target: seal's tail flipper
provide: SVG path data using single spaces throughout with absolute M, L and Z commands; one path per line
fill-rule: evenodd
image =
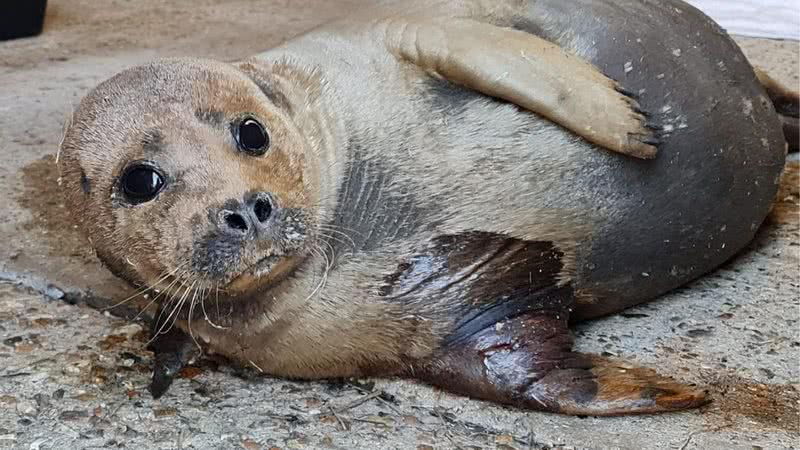
M 754 69 L 759 80 L 765 88 L 783 122 L 783 128 L 786 140 L 789 148 L 789 152 L 797 152 L 800 148 L 800 95 L 797 91 L 793 91 L 772 78 L 763 70 L 759 69 Z
M 421 367 L 414 367 L 415 376 L 449 391 L 524 408 L 573 415 L 591 415 L 602 416 L 655 413 L 682 410 L 700 406 L 708 402 L 704 391 L 660 375 L 652 370 L 597 356 L 572 351 L 572 340 L 567 325 L 566 314 L 542 313 L 525 314 L 489 327 L 449 347 Z

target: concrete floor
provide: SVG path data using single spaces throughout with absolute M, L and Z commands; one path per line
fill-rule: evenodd
M 80 97 L 97 82 L 128 66 L 163 55 L 190 55 L 232 60 L 263 50 L 333 15 L 358 6 L 366 0 L 243 1 L 185 0 L 162 2 L 155 0 L 52 0 L 42 37 L 0 43 L 0 209 L 0 339 L 0 448 L 38 449 L 139 448 L 396 448 L 424 450 L 434 448 L 530 448 L 775 449 L 800 447 L 800 230 L 798 179 L 787 181 L 778 208 L 752 248 L 714 274 L 653 303 L 578 328 L 578 345 L 584 350 L 621 356 L 709 388 L 715 402 L 700 410 L 668 415 L 615 418 L 580 418 L 519 411 L 449 395 L 416 383 L 371 379 L 375 386 L 329 383 L 297 383 L 268 379 L 211 360 L 185 371 L 166 397 L 154 402 L 146 391 L 150 361 L 140 324 L 97 311 L 126 296 L 128 288 L 101 268 L 84 242 L 68 224 L 58 192 L 53 162 L 65 119 Z M 750 59 L 784 82 L 798 87 L 798 43 L 739 39 Z

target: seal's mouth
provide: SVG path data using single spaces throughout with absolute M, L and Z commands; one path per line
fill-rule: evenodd
M 260 259 L 226 283 L 226 292 L 231 296 L 238 296 L 258 290 L 268 289 L 270 286 L 274 286 L 284 280 L 297 270 L 309 256 L 304 254 L 284 255 L 279 255 L 271 254 Z
M 276 255 L 268 255 L 258 261 L 243 272 L 257 278 L 269 273 L 280 260 L 280 257 Z
M 271 254 L 262 257 L 251 264 L 241 268 L 230 274 L 226 284 L 231 285 L 244 281 L 246 279 L 250 280 L 262 278 L 268 275 L 283 258 L 279 255 Z

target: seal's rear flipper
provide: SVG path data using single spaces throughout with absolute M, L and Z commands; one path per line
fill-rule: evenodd
M 529 33 L 467 19 L 418 17 L 390 18 L 382 22 L 386 45 L 399 58 L 409 62 L 434 75 L 490 96 L 506 100 L 547 118 L 599 146 L 638 158 L 655 158 L 657 151 L 658 131 L 650 126 L 632 96 L 588 62 L 556 45 Z
M 708 402 L 704 392 L 662 376 L 649 369 L 633 367 L 622 362 L 571 351 L 572 341 L 567 326 L 566 316 L 549 313 L 531 313 L 501 322 L 469 337 L 454 342 L 421 368 L 414 367 L 415 376 L 449 391 L 524 408 L 573 415 L 592 415 L 601 416 L 652 413 L 683 410 L 700 406 Z
M 754 69 L 759 80 L 766 90 L 776 110 L 781 117 L 783 124 L 784 134 L 789 148 L 789 152 L 795 152 L 800 150 L 800 94 L 790 89 L 773 79 L 764 71 L 760 69 Z

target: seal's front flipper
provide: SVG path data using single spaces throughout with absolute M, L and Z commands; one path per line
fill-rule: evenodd
M 159 398 L 167 391 L 175 377 L 198 353 L 197 346 L 191 338 L 177 327 L 173 327 L 162 334 L 158 334 L 158 327 L 154 326 L 153 337 L 147 348 L 155 353 L 154 358 L 153 377 L 149 389 L 154 398 Z M 154 323 L 159 322 L 154 319 Z
M 800 94 L 788 88 L 772 78 L 765 71 L 758 69 L 754 69 L 759 80 L 766 90 L 769 96 L 772 101 L 776 111 L 781 117 L 783 124 L 783 130 L 788 146 L 789 152 L 797 152 L 800 148 Z
M 435 75 L 485 94 L 511 102 L 547 118 L 595 144 L 608 149 L 641 158 L 652 158 L 656 156 L 658 143 L 655 131 L 649 127 L 635 100 L 613 81 L 588 62 L 543 39 L 525 32 L 466 19 L 447 18 L 443 19 L 415 17 L 384 20 L 386 44 L 395 55 Z
M 632 367 L 626 364 L 597 356 L 573 352 L 566 316 L 549 313 L 529 313 L 499 323 L 467 337 L 457 339 L 432 358 L 421 368 L 415 367 L 415 376 L 447 390 L 474 397 L 524 408 L 573 415 L 595 415 L 599 416 L 652 413 L 682 410 L 700 406 L 708 402 L 703 392 L 687 385 L 680 384 L 649 369 Z

